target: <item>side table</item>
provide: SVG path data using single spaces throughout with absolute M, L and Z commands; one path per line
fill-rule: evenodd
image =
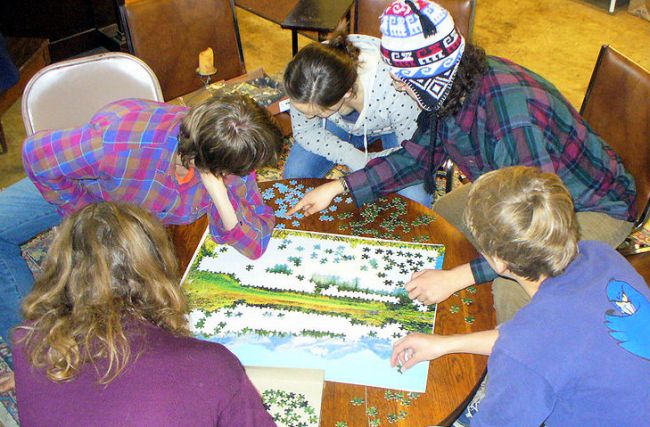
M 326 34 L 334 30 L 344 16 L 350 25 L 350 14 L 352 6 L 357 0 L 299 0 L 295 7 L 284 20 L 281 24 L 282 28 L 291 29 L 292 33 L 292 54 L 295 55 L 298 50 L 298 41 L 297 39 L 298 31 L 305 30 L 317 31 L 319 36 L 319 40 L 323 40 Z

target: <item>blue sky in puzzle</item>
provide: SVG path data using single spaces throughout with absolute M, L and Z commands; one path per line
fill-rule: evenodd
M 328 380 L 423 392 L 426 386 L 427 363 L 401 374 L 388 365 L 392 342 L 410 331 L 409 327 L 392 320 L 380 327 L 363 323 L 336 312 L 311 311 L 302 309 L 294 310 L 283 307 L 247 305 L 245 300 L 247 293 L 242 291 L 241 297 L 231 296 L 234 305 L 210 312 L 192 306 L 190 321 L 194 333 L 200 337 L 225 344 L 246 364 L 257 366 L 297 367 L 325 369 Z M 281 293 L 285 292 L 339 299 L 352 306 L 360 302 L 377 302 L 397 306 L 402 310 L 412 310 L 424 323 L 433 326 L 436 309 L 414 302 L 404 303 L 403 285 L 413 272 L 426 268 L 441 268 L 445 249 L 440 245 L 410 243 L 287 230 L 276 230 L 265 255 L 254 262 L 228 246 L 218 245 L 212 254 L 201 259 L 196 267 L 197 271 L 232 275 L 241 286 Z M 267 331 L 263 336 L 251 332 L 255 330 Z

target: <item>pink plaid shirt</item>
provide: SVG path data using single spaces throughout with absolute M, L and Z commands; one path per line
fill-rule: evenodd
M 68 215 L 91 203 L 103 201 L 118 201 L 136 204 L 152 212 L 165 224 L 188 224 L 208 213 L 211 233 L 217 242 L 231 245 L 249 258 L 259 258 L 267 247 L 275 222 L 272 209 L 264 204 L 255 180 L 254 172 L 242 177 L 230 175 L 225 178 L 229 198 L 239 219 L 239 224 L 229 231 L 225 231 L 217 210 L 201 181 L 199 174 L 195 174 L 187 183 L 179 184 L 175 175 L 174 155 L 178 144 L 177 137 L 180 122 L 187 113 L 189 108 L 142 100 L 128 99 L 110 104 L 97 113 L 88 123 L 78 128 L 42 131 L 28 138 L 23 146 L 23 161 L 26 172 L 46 200 L 55 205 L 61 215 Z

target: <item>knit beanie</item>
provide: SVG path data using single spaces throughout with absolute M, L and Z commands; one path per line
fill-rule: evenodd
M 428 111 L 435 111 L 442 105 L 450 90 L 465 47 L 465 40 L 456 28 L 452 17 L 447 10 L 435 3 L 427 0 L 397 0 L 390 4 L 381 17 L 381 52 L 384 59 L 391 67 L 393 74 L 410 87 L 413 91 L 421 108 Z

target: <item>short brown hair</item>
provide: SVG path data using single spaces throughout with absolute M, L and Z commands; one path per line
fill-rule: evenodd
M 497 257 L 506 263 L 509 270 L 518 276 L 537 281 L 541 276 L 552 277 L 559 275 L 573 259 L 577 251 L 577 243 L 579 239 L 579 230 L 570 193 L 556 174 L 542 172 L 534 167 L 514 166 L 493 171 L 485 174 L 472 184 L 464 214 L 464 219 L 475 239 L 478 250 L 484 255 Z
M 148 322 L 177 335 L 189 335 L 186 314 L 188 310 L 185 297 L 180 290 L 176 259 L 171 241 L 159 220 L 139 207 L 109 202 L 87 206 L 64 220 L 58 228 L 45 263 L 43 274 L 38 277 L 31 292 L 23 301 L 22 312 L 27 325 L 22 327 L 26 332 L 21 341 L 25 343 L 26 353 L 32 365 L 44 369 L 49 379 L 58 382 L 72 380 L 86 364 L 94 366 L 99 374 L 99 383 L 107 384 L 126 368 L 131 358 L 131 347 L 126 332 L 127 322 Z
M 265 108 L 259 105 L 248 96 L 234 93 L 214 96 L 204 103 L 192 108 L 180 125 L 178 151 L 182 164 L 189 169 L 192 159 L 199 170 L 209 171 L 214 174 L 231 174 L 243 176 L 263 166 L 276 163 L 282 144 L 282 136 L 272 117 Z

